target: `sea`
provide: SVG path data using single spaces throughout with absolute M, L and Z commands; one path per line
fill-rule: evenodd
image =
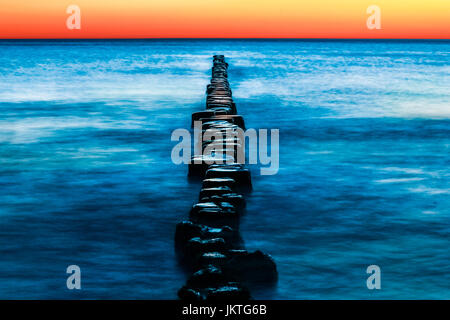
M 248 129 L 279 129 L 279 171 L 273 175 L 260 175 L 259 165 L 250 165 L 254 191 L 247 196 L 247 208 L 239 227 L 247 250 L 260 250 L 272 256 L 279 272 L 278 284 L 252 292 L 255 299 L 450 299 L 450 41 L 336 40 L 1 40 L 0 50 L 0 299 L 174 299 L 187 278 L 174 253 L 175 224 L 187 219 L 190 208 L 198 198 L 200 184 L 187 178 L 187 164 L 174 165 L 170 153 L 177 142 L 170 141 L 173 130 L 191 127 L 191 113 L 205 109 L 205 89 L 210 80 L 213 54 L 224 54 L 229 65 L 229 80 L 238 111 L 244 118 Z M 68 265 L 81 267 L 81 290 L 68 290 L 66 283 Z M 368 289 L 368 266 L 380 267 L 380 289 Z

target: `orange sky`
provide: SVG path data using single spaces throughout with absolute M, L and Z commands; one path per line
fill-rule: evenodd
M 433 38 L 450 39 L 450 0 L 294 0 L 165 0 L 9 0 L 0 0 L 0 38 L 394 38 Z M 66 26 L 67 13 L 66 8 L 72 4 L 78 5 L 81 10 L 81 30 L 69 30 Z M 374 4 L 381 8 L 381 30 L 369 30 L 366 25 L 367 17 L 366 8 Z

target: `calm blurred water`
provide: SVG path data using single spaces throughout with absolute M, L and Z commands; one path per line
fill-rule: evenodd
M 186 179 L 187 167 L 172 165 L 170 158 L 172 129 L 190 127 L 190 113 L 204 109 L 204 89 L 210 78 L 211 56 L 216 53 L 225 54 L 230 64 L 229 76 L 238 110 L 245 117 L 248 128 L 280 128 L 280 171 L 275 176 L 259 176 L 259 169 L 253 168 L 254 191 L 248 199 L 248 209 L 241 225 L 241 232 L 248 249 L 261 249 L 275 257 L 280 275 L 276 288 L 255 293 L 256 298 L 295 299 L 387 298 L 391 299 L 450 298 L 450 169 L 450 42 L 444 42 L 189 41 L 168 41 L 0 42 L 0 261 L 0 298 L 151 298 L 174 298 L 185 277 L 177 265 L 173 250 L 173 237 L 176 223 L 187 217 L 189 208 L 197 197 L 200 186 Z M 365 268 L 372 264 L 380 265 L 382 272 L 382 291 L 367 291 Z M 82 291 L 67 291 L 65 269 L 72 264 L 80 265 L 82 272 Z

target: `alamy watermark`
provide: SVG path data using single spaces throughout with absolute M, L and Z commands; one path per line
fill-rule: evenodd
M 381 10 L 379 6 L 375 5 L 371 5 L 366 9 L 366 13 L 371 15 L 367 18 L 366 24 L 368 29 L 371 30 L 377 30 L 381 29 Z
M 279 169 L 279 129 L 270 129 L 270 145 L 268 137 L 269 130 L 265 129 L 250 129 L 244 130 L 238 127 L 231 129 L 226 125 L 220 128 L 214 127 L 206 128 L 202 121 L 194 121 L 194 138 L 189 130 L 180 128 L 173 131 L 171 137 L 171 141 L 180 141 L 173 148 L 171 154 L 171 159 L 174 164 L 245 164 L 248 158 L 248 164 L 260 164 L 267 167 L 261 167 L 260 170 L 261 175 L 273 175 L 277 173 Z M 192 156 L 192 145 L 194 148 L 194 156 Z M 246 150 L 248 150 L 248 157 L 246 157 Z
M 73 290 L 75 289 L 80 290 L 81 288 L 81 270 L 79 266 L 77 265 L 71 265 L 67 267 L 66 272 L 66 273 L 71 275 L 66 279 L 66 285 L 69 290 Z
M 380 290 L 381 288 L 381 270 L 379 266 L 377 265 L 371 265 L 367 267 L 366 272 L 366 273 L 371 275 L 366 279 L 366 285 L 369 290 L 373 290 L 375 289 Z
M 66 13 L 71 15 L 66 19 L 66 27 L 70 30 L 77 30 L 81 29 L 81 10 L 79 6 L 74 4 L 70 4 L 66 9 Z M 366 25 L 369 30 L 377 30 L 381 29 L 381 10 L 379 6 L 375 5 L 370 5 L 366 10 L 366 14 L 370 15 L 366 21 Z
M 71 15 L 66 19 L 66 27 L 70 30 L 79 29 L 77 30 L 81 29 L 81 10 L 79 6 L 77 5 L 72 5 L 74 4 L 67 6 L 66 13 Z

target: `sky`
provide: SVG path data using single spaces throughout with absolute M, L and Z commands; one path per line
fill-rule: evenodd
M 0 38 L 393 38 L 450 39 L 450 0 L 269 0 L 112 0 L 0 0 Z M 70 15 L 65 11 L 69 5 L 76 5 L 81 9 L 80 29 L 69 29 L 65 24 Z M 370 5 L 377 5 L 381 12 L 381 29 L 368 29 L 366 22 L 370 15 L 366 11 Z

